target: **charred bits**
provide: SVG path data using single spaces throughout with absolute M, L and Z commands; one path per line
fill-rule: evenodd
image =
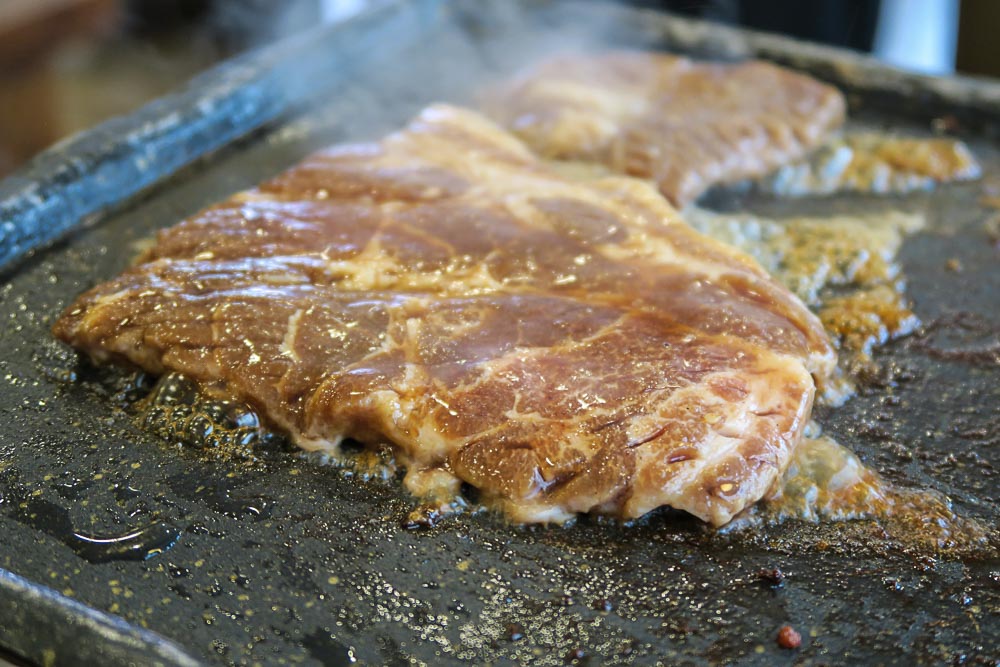
M 773 588 L 777 588 L 783 586 L 785 575 L 780 568 L 774 567 L 776 568 L 761 568 L 757 574 L 757 579 L 763 583 Z
M 406 530 L 427 530 L 436 527 L 444 516 L 439 507 L 432 505 L 421 505 L 408 514 L 401 523 L 401 527 Z

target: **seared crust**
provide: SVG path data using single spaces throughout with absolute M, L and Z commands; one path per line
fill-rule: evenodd
M 786 466 L 812 408 L 813 374 L 822 378 L 833 366 L 834 354 L 816 317 L 747 256 L 691 231 L 650 185 L 619 177 L 584 183 L 563 178 L 532 156 L 521 143 L 474 112 L 436 105 L 379 144 L 339 147 L 316 154 L 284 174 L 163 231 L 136 267 L 80 296 L 55 325 L 55 335 L 101 360 L 125 361 L 155 373 L 174 370 L 248 400 L 305 448 L 335 450 L 343 438 L 392 443 L 408 468 L 407 485 L 425 491 L 428 478 L 470 482 L 516 521 L 559 521 L 590 510 L 632 519 L 665 504 L 720 525 L 765 494 Z

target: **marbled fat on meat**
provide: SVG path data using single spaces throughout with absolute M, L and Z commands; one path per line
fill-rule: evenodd
M 484 110 L 546 158 L 598 162 L 616 172 L 651 179 L 674 204 L 682 206 L 693 201 L 712 185 L 764 175 L 809 153 L 843 122 L 846 104 L 838 90 L 801 74 L 759 60 L 735 64 L 701 63 L 679 56 L 639 52 L 616 52 L 599 55 L 568 55 L 555 57 L 488 91 L 483 97 Z
M 417 494 L 455 492 L 464 480 L 515 521 L 564 521 L 579 512 L 601 512 L 629 519 L 668 504 L 719 526 L 769 491 L 787 465 L 811 410 L 815 381 L 829 373 L 836 359 L 820 323 L 748 256 L 693 232 L 651 185 L 618 176 L 585 183 L 559 177 L 512 136 L 473 112 L 436 105 L 381 143 L 336 147 L 317 154 L 285 173 L 165 230 L 135 266 L 81 296 L 55 324 L 56 335 L 100 361 L 126 362 L 154 373 L 175 371 L 249 402 L 305 449 L 335 451 L 346 437 L 374 444 L 390 442 L 407 470 L 406 485 Z

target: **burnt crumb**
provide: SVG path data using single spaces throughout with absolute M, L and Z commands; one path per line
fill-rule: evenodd
M 871 422 L 862 422 L 856 427 L 855 431 L 858 436 L 865 437 L 877 441 L 884 442 L 892 439 L 892 434 L 882 426 Z
M 565 655 L 564 660 L 567 663 L 572 663 L 581 660 L 586 657 L 585 651 L 581 648 L 573 648 Z
M 511 641 L 519 641 L 525 637 L 525 628 L 519 623 L 510 623 L 506 626 L 505 633 L 506 637 Z
M 606 598 L 602 598 L 594 601 L 593 605 L 593 609 L 603 612 L 611 612 L 614 608 L 612 601 Z
M 189 577 L 192 574 L 189 568 L 179 566 L 172 563 L 167 564 L 167 570 L 170 577 L 175 578 Z
M 777 568 L 763 568 L 758 571 L 757 578 L 768 585 L 774 587 L 779 587 L 783 585 L 785 576 L 781 569 Z
M 412 511 L 401 523 L 401 527 L 406 530 L 426 530 L 435 527 L 444 516 L 439 507 L 430 505 L 421 505 Z
M 881 403 L 887 406 L 894 407 L 898 407 L 901 403 L 901 399 L 898 395 L 892 394 L 885 394 L 880 399 Z
M 778 632 L 776 641 L 781 648 L 788 649 L 798 649 L 801 645 L 801 636 L 794 628 L 789 625 L 785 625 L 780 628 Z

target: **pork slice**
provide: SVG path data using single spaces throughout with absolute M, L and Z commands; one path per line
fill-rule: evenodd
M 483 109 L 542 155 L 554 159 L 598 162 L 616 172 L 651 179 L 675 205 L 683 206 L 693 201 L 713 184 L 730 182 L 763 175 L 800 158 L 817 147 L 843 122 L 846 104 L 842 95 L 835 89 L 809 77 L 759 60 L 735 64 L 701 63 L 680 56 L 638 52 L 615 52 L 597 55 L 563 55 L 543 62 L 484 94 Z
M 599 512 L 630 519 L 668 505 L 720 526 L 766 493 L 784 471 L 810 413 L 815 381 L 825 378 L 835 363 L 834 352 L 817 318 L 746 255 L 691 231 L 652 186 L 621 176 L 585 182 L 564 178 L 535 157 L 519 141 L 474 112 L 441 105 L 424 110 L 407 128 L 373 145 L 341 146 L 321 152 L 280 176 L 163 231 L 138 264 L 79 297 L 55 324 L 55 335 L 100 361 L 123 362 L 154 373 L 179 372 L 216 391 L 220 387 L 250 403 L 303 448 L 336 453 L 345 437 L 374 445 L 391 444 L 408 471 L 405 484 L 418 495 L 470 483 L 516 522 L 564 521 L 581 512 Z

